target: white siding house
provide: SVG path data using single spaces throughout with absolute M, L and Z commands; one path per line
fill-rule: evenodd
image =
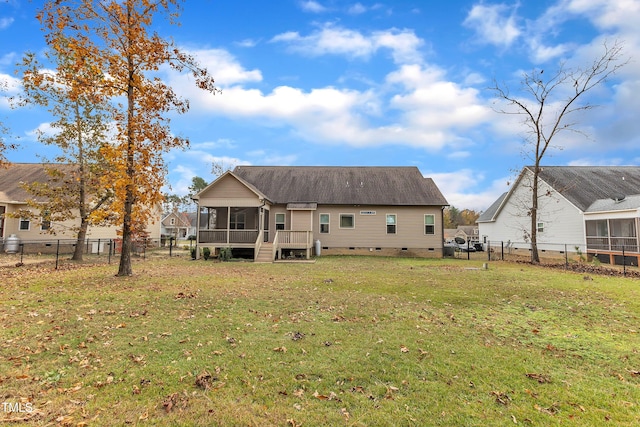
M 542 168 L 539 178 L 539 202 L 537 224 L 538 250 L 559 251 L 587 251 L 587 235 L 585 227 L 585 213 L 592 203 L 601 199 L 608 199 L 618 194 L 637 194 L 640 189 L 640 167 L 570 167 L 553 166 Z M 501 243 L 509 247 L 526 249 L 530 248 L 530 237 L 531 221 L 530 212 L 533 175 L 532 168 L 525 166 L 509 192 L 503 194 L 478 219 L 479 232 L 482 243 Z

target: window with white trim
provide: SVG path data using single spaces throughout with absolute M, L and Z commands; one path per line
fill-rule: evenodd
M 389 234 L 396 234 L 397 220 L 397 215 L 395 214 L 387 214 L 386 217 L 386 233 Z
M 348 229 L 352 229 L 355 228 L 355 218 L 353 214 L 340 214 L 340 228 Z
M 283 213 L 276 213 L 275 216 L 275 224 L 276 230 L 284 230 L 285 228 L 285 214 Z
M 435 215 L 431 214 L 425 214 L 424 217 L 424 234 L 427 235 L 434 235 L 435 233 Z
M 19 225 L 19 230 L 22 231 L 29 231 L 30 229 L 30 220 L 27 218 L 20 218 Z
M 330 214 L 320 214 L 319 217 L 320 229 L 320 233 L 327 234 L 329 233 Z
M 544 222 L 538 222 L 537 225 L 537 232 L 544 232 Z

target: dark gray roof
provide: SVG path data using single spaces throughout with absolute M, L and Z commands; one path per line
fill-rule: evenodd
M 493 203 L 490 207 L 481 214 L 476 222 L 478 223 L 483 222 L 489 222 L 494 220 L 494 216 L 498 210 L 508 193 L 505 192 L 495 201 Z
M 73 166 L 64 164 L 48 164 L 44 165 L 39 163 L 12 163 L 5 167 L 0 167 L 0 202 L 24 202 L 28 199 L 35 198 L 21 187 L 21 183 L 44 182 L 48 182 L 51 178 L 47 173 L 45 167 L 52 167 L 70 172 Z
M 550 185 L 583 212 L 596 200 L 636 194 L 640 193 L 640 167 L 636 166 L 544 166 L 539 174 L 540 178 Z
M 253 186 L 273 203 L 314 202 L 321 204 L 350 205 L 405 205 L 444 206 L 449 204 L 431 178 L 424 177 L 417 167 L 337 167 L 291 166 L 287 167 L 273 166 L 239 166 L 234 169 L 234 174 Z

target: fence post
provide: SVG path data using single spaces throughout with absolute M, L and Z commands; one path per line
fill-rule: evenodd
M 20 264 L 23 264 L 24 247 L 24 243 L 21 243 L 19 244 L 20 248 Z
M 504 243 L 505 242 L 501 241 L 501 260 L 504 261 Z
M 569 267 L 568 266 L 568 259 L 567 244 L 564 244 L 565 258 L 565 268 Z
M 60 241 L 58 238 L 56 248 L 56 264 L 55 268 L 56 270 L 58 269 L 59 259 L 59 253 Z
M 623 244 L 622 248 L 623 272 L 623 276 L 626 277 L 626 263 L 625 248 Z
M 169 239 L 169 255 L 171 258 L 172 254 L 173 240 L 173 236 L 172 235 Z

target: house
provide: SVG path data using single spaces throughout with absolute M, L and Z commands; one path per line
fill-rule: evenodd
M 22 183 L 45 182 L 50 181 L 50 176 L 46 171 L 45 167 L 54 167 L 67 172 L 72 170 L 72 165 L 63 164 L 13 163 L 4 168 L 0 168 L 0 237 L 4 243 L 7 238 L 13 235 L 23 242 L 52 240 L 56 239 L 77 239 L 77 234 L 73 229 L 79 225 L 80 219 L 73 219 L 67 220 L 62 223 L 53 224 L 45 218 L 37 218 L 39 219 L 14 217 L 7 214 L 16 214 L 26 209 L 30 209 L 27 204 L 27 200 L 34 199 L 33 195 L 29 193 L 22 187 Z M 97 226 L 88 228 L 87 239 L 95 240 L 100 239 L 106 240 L 117 238 L 117 226 Z M 159 218 L 150 220 L 146 230 L 150 238 L 159 240 L 160 234 Z M 53 227 L 57 231 L 54 236 L 49 229 Z
M 164 215 L 161 221 L 161 234 L 167 236 L 173 237 L 175 239 L 186 239 L 196 234 L 197 220 L 195 212 L 179 212 L 175 211 Z
M 637 196 L 640 192 L 640 166 L 544 166 L 539 173 L 539 202 L 537 222 L 537 235 L 538 249 L 544 251 L 575 252 L 579 251 L 603 259 L 614 260 L 624 245 L 627 252 L 638 252 L 638 206 L 632 207 L 639 201 Z M 532 167 L 524 167 L 509 192 L 502 194 L 478 219 L 479 233 L 482 243 L 499 242 L 515 249 L 529 249 L 531 220 L 529 213 L 531 201 L 533 174 Z
M 312 252 L 326 254 L 368 254 L 443 257 L 443 209 L 448 203 L 432 180 L 424 177 L 416 167 L 316 167 L 238 166 L 232 171 L 228 171 L 195 196 L 199 214 L 197 246 L 217 250 L 228 247 L 237 252 L 244 251 L 252 254 L 254 259 L 269 261 L 299 254 L 308 258 Z

